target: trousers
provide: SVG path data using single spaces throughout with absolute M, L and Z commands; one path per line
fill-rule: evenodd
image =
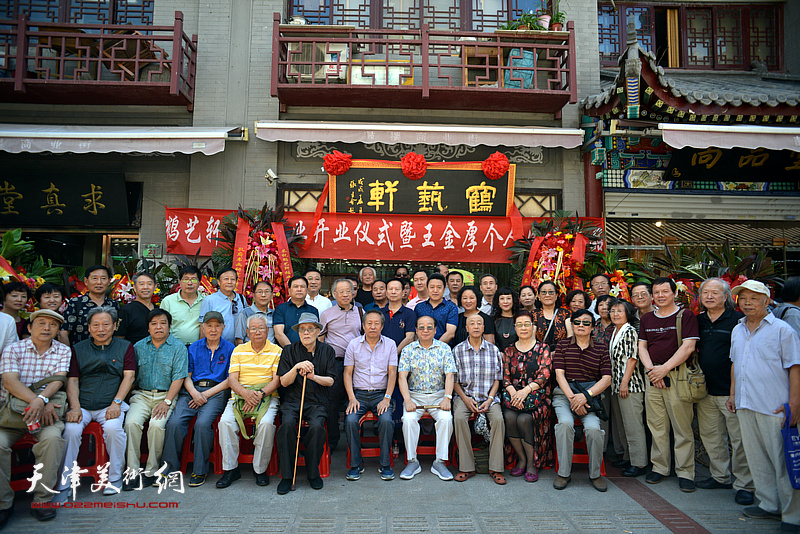
M 460 397 L 455 397 L 453 408 L 453 419 L 454 431 L 458 452 L 459 470 L 467 472 L 475 471 L 474 453 L 472 447 L 472 436 L 469 426 L 470 411 Z M 486 414 L 490 428 L 489 457 L 489 467 L 491 471 L 502 473 L 504 469 L 504 455 L 505 423 L 500 403 L 493 403 Z
M 574 422 L 576 417 L 580 417 L 583 424 L 589 462 L 589 475 L 591 479 L 599 478 L 603 459 L 604 441 L 605 432 L 601 429 L 600 420 L 593 412 L 582 416 L 577 416 L 572 412 L 569 401 L 560 388 L 554 388 L 553 407 L 558 421 L 555 426 L 556 451 L 558 456 L 558 476 L 565 477 L 570 477 L 574 447 Z
M 449 445 L 453 430 L 453 416 L 452 411 L 444 411 L 437 408 L 427 409 L 419 408 L 412 412 L 404 411 L 402 417 L 404 438 L 407 457 L 409 461 L 416 459 L 420 431 L 419 420 L 427 410 L 435 421 L 436 443 L 436 456 L 438 460 L 444 461 L 449 459 Z M 411 399 L 417 406 L 438 405 L 444 397 L 444 390 L 431 394 L 410 392 Z
M 253 467 L 255 474 L 261 474 L 266 472 L 272 453 L 275 434 L 275 428 L 274 421 L 278 411 L 279 401 L 278 396 L 273 396 L 270 400 L 269 407 L 256 428 L 254 440 Z M 221 416 L 219 424 L 220 444 L 222 453 L 224 470 L 231 470 L 238 467 L 239 447 L 239 434 L 240 430 L 234 414 L 234 399 L 230 398 Z

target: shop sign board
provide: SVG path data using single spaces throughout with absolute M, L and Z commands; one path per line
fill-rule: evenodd
M 785 150 L 779 151 L 775 150 L 738 148 L 724 149 L 712 147 L 703 149 L 687 148 L 673 150 L 664 180 L 690 182 L 700 181 L 707 182 L 800 182 L 800 152 Z

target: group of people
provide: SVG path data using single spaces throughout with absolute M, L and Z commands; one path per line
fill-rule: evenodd
M 434 273 L 400 267 L 391 280 L 379 280 L 373 267 L 364 267 L 356 280 L 340 277 L 331 286 L 332 299 L 320 294 L 322 274 L 314 269 L 288 280 L 288 301 L 272 308 L 273 287 L 267 280 L 256 283 L 251 306 L 236 290 L 238 275 L 231 267 L 218 272 L 219 291 L 208 296 L 198 293 L 200 272 L 190 265 L 180 271 L 180 289 L 155 307 L 150 301 L 155 282 L 148 272 L 133 277 L 137 300 L 120 308 L 105 295 L 112 272 L 100 265 L 86 269 L 87 294 L 68 300 L 63 316 L 47 306 L 48 299 L 37 295 L 41 309 L 33 314 L 23 333 L 9 311 L 0 323 L 4 348 L 0 366 L 4 396 L 12 395 L 30 403 L 24 421 L 43 423 L 33 453 L 44 466 L 33 499 L 43 501 L 53 498 L 46 488 L 69 491 L 67 472 L 75 463 L 84 427 L 93 419 L 102 425 L 110 459 L 105 495 L 157 484 L 161 476 L 180 470 L 183 442 L 195 415 L 192 471 L 188 486 L 202 486 L 208 474 L 210 449 L 220 446 L 224 473 L 215 486 L 225 489 L 241 477 L 238 465 L 240 435 L 254 438 L 253 468 L 257 485 L 269 485 L 268 467 L 275 441 L 280 463 L 279 495 L 291 491 L 300 421 L 308 425 L 301 434 L 310 487 L 323 488 L 318 466 L 325 449 L 339 446 L 341 415 L 349 454 L 347 480 L 359 480 L 365 469 L 361 453 L 362 417 L 374 412 L 380 450 L 379 477 L 394 480 L 390 456 L 396 426 L 401 426 L 407 462 L 399 478 L 411 479 L 421 472 L 418 450 L 423 416 L 432 418 L 436 452 L 430 471 L 441 479 L 463 482 L 476 475 L 472 433 L 483 434 L 489 449 L 488 472 L 494 483 L 505 485 L 505 438 L 517 456 L 509 475 L 533 482 L 558 459 L 554 488 L 561 491 L 570 484 L 577 419 L 585 436 L 590 484 L 600 492 L 608 490 L 600 471 L 606 447 L 613 447 L 623 475 L 656 484 L 670 475 L 673 455 L 680 490 L 732 488 L 747 517 L 780 518 L 787 532 L 800 529 L 800 505 L 782 462 L 781 422 L 784 402 L 790 405 L 792 425 L 800 418 L 800 278 L 790 278 L 782 290 L 784 302 L 771 313 L 770 289 L 753 279 L 734 288 L 714 277 L 701 284 L 699 316 L 676 304 L 677 286 L 669 277 L 631 285 L 631 302 L 610 296 L 611 279 L 602 273 L 590 280 L 591 295 L 577 289 L 564 295 L 551 280 L 514 291 L 486 273 L 475 285 L 464 285 L 463 274 L 439 264 Z M 694 404 L 678 396 L 676 384 L 681 366 L 694 356 L 705 374 L 709 395 L 696 403 L 700 436 L 709 455 L 711 478 L 694 482 Z M 25 430 L 0 428 L 0 522 L 7 521 L 14 499 L 9 486 L 10 448 Z M 51 374 L 67 376 L 68 411 L 59 419 L 49 399 L 58 389 L 56 381 L 35 392 L 27 387 Z M 454 433 L 458 452 L 458 472 L 448 469 L 450 440 Z M 148 455 L 144 469 L 140 465 L 141 440 L 146 422 Z M 52 519 L 55 509 L 32 509 L 38 520 Z M 653 441 L 648 454 L 646 433 Z M 17 342 L 19 332 L 31 336 Z

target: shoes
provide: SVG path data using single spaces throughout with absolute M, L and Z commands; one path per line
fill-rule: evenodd
M 322 478 L 320 477 L 315 477 L 317 478 L 309 479 L 309 481 L 310 487 L 315 490 L 320 490 L 322 489 L 324 484 Z
M 284 495 L 290 492 L 291 490 L 292 483 L 291 479 L 281 479 L 281 481 L 278 485 L 277 490 L 278 495 Z
M 346 479 L 350 481 L 355 481 L 360 479 L 361 475 L 365 469 L 363 462 L 361 465 L 352 468 L 347 472 Z
M 47 509 L 39 508 L 31 508 L 30 512 L 33 517 L 37 520 L 42 522 L 47 521 L 53 520 L 56 516 L 57 510 L 52 508 Z
M 780 533 L 800 533 L 800 525 L 790 524 L 791 523 L 782 522 L 780 526 Z
M 489 473 L 492 479 L 496 484 L 500 485 L 504 485 L 508 482 L 507 481 L 505 477 L 502 472 L 489 471 Z
M 631 466 L 631 463 L 627 460 L 619 460 L 612 462 L 612 466 L 616 467 L 617 468 L 623 469 L 627 468 Z
M 732 489 L 732 483 L 722 484 L 712 477 L 707 478 L 709 479 L 702 480 L 696 483 L 696 487 L 703 489 Z
M 510 472 L 510 476 L 514 477 L 518 477 L 522 476 L 525 472 L 525 467 L 514 467 Z
M 108 496 L 115 495 L 120 493 L 121 481 L 122 480 L 118 480 L 113 482 L 109 482 L 103 490 L 102 493 L 104 496 Z
M 685 478 L 679 478 L 679 487 L 682 492 L 689 493 L 694 492 L 696 488 L 695 481 Z
M 662 482 L 666 477 L 663 475 L 654 471 L 651 471 L 647 476 L 645 480 L 647 483 L 652 484 L 656 484 Z
M 735 497 L 735 502 L 740 505 L 747 506 L 752 505 L 754 501 L 754 493 L 746 490 L 738 490 Z
M 436 475 L 442 480 L 447 481 L 453 480 L 453 476 L 446 466 L 444 461 L 437 458 L 433 463 L 431 467 L 431 472 Z
M 8 522 L 11 516 L 13 515 L 14 511 L 13 502 L 11 507 L 6 509 L 0 510 L 0 531 L 4 528 Z
M 259 486 L 265 486 L 269 485 L 269 475 L 265 472 L 263 473 L 255 473 L 255 477 L 256 483 Z
M 557 476 L 554 481 L 553 484 L 554 489 L 559 490 L 564 490 L 571 481 L 571 476 L 567 477 Z
M 525 481 L 528 482 L 532 483 L 537 481 L 538 479 L 538 469 L 534 472 L 526 472 L 524 476 Z
M 781 520 L 781 514 L 777 512 L 769 512 L 764 510 L 757 506 L 750 506 L 743 509 L 742 513 L 745 517 L 759 519 L 770 519 Z
M 233 482 L 241 478 L 241 474 L 238 466 L 236 469 L 230 470 L 225 471 L 221 478 L 216 482 L 216 488 L 223 489 L 229 487 Z
M 455 476 L 454 480 L 459 482 L 463 482 L 474 476 L 475 476 L 476 472 L 475 471 L 471 471 L 467 472 L 461 471 Z
M 637 477 L 645 474 L 647 471 L 646 467 L 642 467 L 630 466 L 622 472 L 622 475 L 626 477 Z
M 380 474 L 381 479 L 385 481 L 392 481 L 395 477 L 394 472 L 390 466 L 382 466 L 377 470 Z
M 158 486 L 157 482 L 158 478 L 158 477 L 153 476 L 149 476 L 143 475 L 142 478 L 142 486 L 145 487 Z
M 593 486 L 597 491 L 602 492 L 607 492 L 607 484 L 604 478 L 601 476 L 590 480 Z
M 135 478 L 133 479 L 125 480 L 123 483 L 122 487 L 122 491 L 133 491 L 133 490 L 138 488 L 138 484 L 135 482 Z
M 407 465 L 400 475 L 400 479 L 409 480 L 413 479 L 415 475 L 421 473 L 421 466 L 417 460 L 409 460 Z
M 192 473 L 192 474 L 188 483 L 188 487 L 197 487 L 201 486 L 205 483 L 207 474 L 199 475 Z

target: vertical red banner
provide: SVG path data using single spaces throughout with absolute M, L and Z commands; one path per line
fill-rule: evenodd
M 292 264 L 287 242 L 283 223 L 279 222 L 278 223 L 272 222 L 272 229 L 275 236 L 275 240 L 278 250 L 278 255 L 286 292 L 287 300 L 288 298 L 289 281 L 293 274 Z
M 245 285 L 245 279 L 247 255 L 250 227 L 249 222 L 242 218 L 238 218 L 238 222 L 236 235 L 233 252 L 233 267 L 238 274 L 237 288 L 237 292 L 242 293 Z
M 543 235 L 535 238 L 532 244 L 527 264 L 522 279 L 522 285 L 532 285 L 533 265 L 539 254 L 539 250 L 544 239 Z

